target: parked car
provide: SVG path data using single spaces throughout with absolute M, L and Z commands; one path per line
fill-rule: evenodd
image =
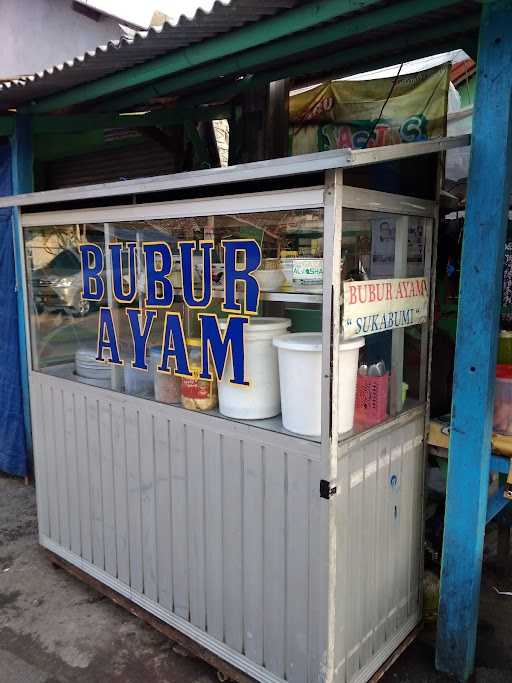
M 32 285 L 34 292 L 34 297 L 38 311 L 49 310 L 66 310 L 76 317 L 84 317 L 90 312 L 92 303 L 82 298 L 82 285 L 81 264 L 78 252 L 72 249 L 66 249 L 57 254 L 45 267 L 32 271 Z
M 98 308 L 98 304 L 82 298 L 82 279 L 80 255 L 76 250 L 69 248 L 60 252 L 45 267 L 34 270 L 32 274 L 32 285 L 38 313 L 47 310 L 63 310 L 69 312 L 75 317 L 86 317 L 92 309 Z M 129 281 L 126 271 L 128 264 L 127 253 L 122 253 L 122 261 L 124 288 L 129 288 Z M 104 270 L 102 275 L 106 293 L 106 278 Z

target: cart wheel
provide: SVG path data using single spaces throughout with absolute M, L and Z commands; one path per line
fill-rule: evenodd
M 217 678 L 220 683 L 227 683 L 232 680 L 226 675 L 226 674 L 221 671 L 217 671 Z
M 72 315 L 73 317 L 80 318 L 86 317 L 89 313 L 91 309 L 91 305 L 89 301 L 84 299 L 80 299 L 75 307 L 71 308 Z

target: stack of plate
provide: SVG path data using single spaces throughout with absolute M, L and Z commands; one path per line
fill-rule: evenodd
M 150 397 L 154 397 L 154 386 L 155 368 L 160 356 L 160 347 L 156 347 L 158 360 L 153 363 L 153 348 L 150 358 L 145 360 L 148 366 L 148 370 L 143 370 L 131 367 L 131 359 L 125 359 L 124 364 L 124 389 L 126 393 L 139 396 Z
M 111 369 L 110 365 L 96 360 L 96 350 L 91 348 L 79 348 L 75 354 L 75 374 L 85 383 L 106 388 L 110 388 L 111 384 Z

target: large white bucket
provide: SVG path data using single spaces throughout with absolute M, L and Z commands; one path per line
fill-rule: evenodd
M 224 416 L 240 419 L 262 419 L 276 416 L 281 412 L 277 352 L 272 343 L 274 338 L 283 335 L 291 324 L 290 320 L 284 318 L 256 317 L 250 319 L 249 323 L 245 328 L 245 374 L 250 383 L 250 387 L 242 387 L 229 383 L 233 376 L 231 363 L 227 364 L 222 381 L 218 383 L 219 410 Z M 220 321 L 221 328 L 226 327 L 226 322 Z
M 279 358 L 279 369 L 283 426 L 291 432 L 309 436 L 321 436 L 321 391 L 322 369 L 322 334 L 305 332 L 286 335 L 275 339 L 273 343 L 278 348 Z M 353 428 L 359 350 L 364 344 L 364 337 L 340 343 L 338 404 L 339 428 L 340 433 L 349 431 Z

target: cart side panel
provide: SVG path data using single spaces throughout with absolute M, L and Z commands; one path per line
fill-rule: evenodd
M 322 680 L 321 665 L 325 656 L 325 618 L 318 606 L 324 603 L 326 560 L 321 532 L 326 506 L 319 496 L 320 446 L 316 444 L 165 405 L 34 372 L 31 376 L 38 496 L 41 513 L 40 532 L 41 543 L 200 642 L 261 681 L 315 683 Z
M 341 448 L 338 469 L 338 494 L 335 499 L 337 531 L 336 548 L 336 598 L 335 683 L 351 683 L 367 680 L 417 624 L 420 617 L 420 577 L 422 522 L 421 515 L 424 415 L 416 413 L 409 420 L 402 418 L 387 429 Z

